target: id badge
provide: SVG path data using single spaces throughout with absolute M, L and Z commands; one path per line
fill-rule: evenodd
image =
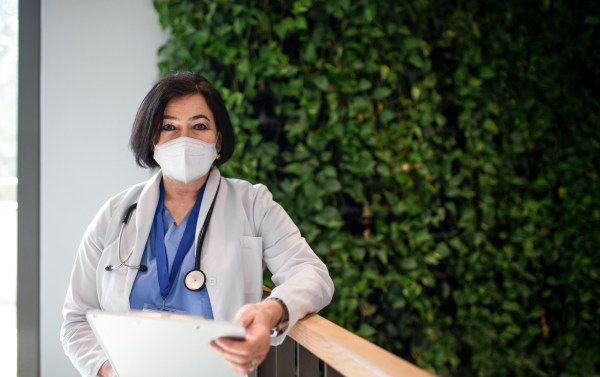
M 143 309 L 143 311 L 152 312 L 166 312 L 170 313 L 187 314 L 187 312 L 180 310 L 167 307 L 164 307 L 164 308 L 160 305 L 144 304 Z

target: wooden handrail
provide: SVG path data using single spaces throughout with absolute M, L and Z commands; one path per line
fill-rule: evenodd
M 293 339 L 323 361 L 345 376 L 351 377 L 374 376 L 382 377 L 386 376 L 433 377 L 430 373 L 410 363 L 382 348 L 362 338 L 316 314 L 309 314 L 295 324 L 288 334 Z
M 262 297 L 261 301 L 266 299 L 268 297 L 272 290 L 269 288 L 263 285 L 263 290 Z
M 295 324 L 287 335 L 300 345 L 333 369 L 331 375 L 336 375 L 335 371 L 344 376 L 353 377 L 373 376 L 380 377 L 433 377 L 434 375 L 416 366 L 322 317 L 316 314 L 309 314 Z M 263 287 L 263 299 L 270 294 L 270 289 Z

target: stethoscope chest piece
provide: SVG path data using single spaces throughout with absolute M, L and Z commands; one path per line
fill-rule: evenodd
M 205 287 L 206 279 L 205 273 L 200 269 L 201 255 L 201 248 L 203 244 L 210 221 L 221 182 L 220 179 L 216 192 L 203 225 L 200 231 L 196 246 L 195 267 L 184 276 L 184 284 L 187 289 L 191 291 L 200 291 Z
M 197 269 L 189 271 L 186 275 L 184 279 L 184 284 L 187 289 L 191 291 L 198 291 L 202 290 L 205 286 L 206 280 L 206 276 L 203 271 Z

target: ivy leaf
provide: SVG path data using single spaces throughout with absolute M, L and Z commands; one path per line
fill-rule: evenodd
M 314 43 L 312 42 L 307 46 L 304 58 L 308 63 L 312 63 L 316 61 L 316 47 Z
M 388 264 L 388 254 L 386 250 L 384 249 L 380 249 L 377 251 L 377 255 L 382 263 L 387 266 Z
M 231 25 L 227 24 L 223 24 L 225 25 L 221 25 L 216 31 L 216 34 L 220 36 L 223 36 L 228 33 L 233 29 Z
M 360 80 L 359 85 L 359 89 L 360 91 L 364 91 L 369 89 L 372 87 L 372 83 L 368 80 L 363 78 L 363 79 Z
M 177 51 L 177 55 L 185 60 L 192 59 L 192 58 L 189 51 L 184 47 L 180 47 Z
M 315 253 L 320 256 L 325 256 L 329 254 L 331 250 L 329 246 L 324 242 L 320 242 L 315 249 Z
M 384 109 L 379 115 L 379 117 L 380 121 L 386 123 L 390 121 L 396 117 L 396 114 L 392 111 L 388 109 Z
M 483 66 L 480 70 L 479 76 L 483 79 L 489 79 L 495 77 L 495 73 L 494 72 L 491 68 L 487 66 Z
M 424 286 L 430 287 L 434 287 L 435 285 L 435 279 L 433 276 L 429 275 L 422 277 L 421 281 Z
M 488 103 L 487 108 L 491 113 L 495 115 L 499 115 L 500 114 L 500 110 L 497 104 L 493 102 L 489 102 L 491 103 Z
M 408 50 L 416 49 L 421 47 L 422 45 L 422 41 L 420 38 L 414 37 L 409 37 L 404 39 L 404 47 Z
M 415 52 L 413 52 L 409 57 L 408 61 L 414 66 L 418 68 L 423 68 L 425 63 L 424 63 L 423 59 L 419 56 L 419 54 Z
M 302 16 L 298 16 L 295 21 L 295 25 L 296 29 L 300 29 L 303 30 L 308 29 L 306 18 Z
M 519 310 L 520 309 L 518 304 L 514 302 L 510 301 L 504 301 L 502 306 L 504 310 L 515 312 L 518 312 Z
M 243 26 L 240 18 L 236 18 L 234 22 L 233 29 L 236 35 L 240 36 L 241 35 L 243 30 Z
M 210 34 L 208 29 L 204 29 L 194 33 L 193 39 L 197 46 L 201 46 L 205 44 L 209 39 L 210 38 Z
M 458 224 L 458 227 L 462 228 L 467 227 L 472 224 L 475 217 L 475 211 L 471 208 L 467 208 L 463 210 L 461 217 Z
M 392 175 L 388 166 L 383 164 L 378 164 L 376 168 L 376 169 L 378 173 L 379 174 L 384 177 L 389 177 Z
M 307 12 L 310 8 L 312 4 L 312 0 L 300 0 L 298 1 L 294 1 L 293 6 L 292 12 L 295 14 Z
M 285 37 L 287 30 L 287 28 L 284 22 L 280 22 L 280 23 L 274 25 L 273 28 L 273 29 L 280 40 L 283 40 Z
M 415 259 L 411 258 L 404 258 L 401 262 L 401 267 L 407 270 L 411 270 L 416 268 L 418 265 Z
M 450 250 L 446 243 L 445 242 L 441 242 L 437 244 L 435 251 L 436 256 L 435 254 L 436 259 L 443 259 L 449 256 L 450 254 Z
M 376 150 L 374 153 L 376 156 L 384 162 L 389 163 L 391 159 L 392 153 L 392 151 L 390 150 Z
M 316 199 L 317 197 L 317 189 L 315 184 L 311 180 L 303 185 L 303 190 L 306 196 L 310 199 Z
M 368 339 L 372 337 L 376 332 L 376 330 L 371 326 L 365 323 L 362 323 L 359 328 L 356 332 L 357 335 L 363 338 Z
M 329 82 L 327 77 L 323 75 L 319 75 L 313 79 L 313 82 L 317 88 L 323 91 L 327 92 L 329 88 Z
M 339 181 L 335 179 L 330 179 L 326 181 L 324 187 L 327 192 L 334 193 L 340 191 L 342 187 Z
M 376 88 L 373 92 L 373 98 L 379 100 L 383 99 L 389 96 L 392 92 L 392 90 L 388 88 L 382 87 L 378 88 Z
M 302 164 L 300 163 L 292 163 L 287 165 L 283 168 L 283 172 L 286 173 L 290 173 L 298 175 L 300 174 L 300 171 L 302 167 Z
M 494 134 L 496 134 L 500 131 L 499 130 L 495 122 L 488 118 L 484 121 L 483 126 L 485 129 L 493 133 Z

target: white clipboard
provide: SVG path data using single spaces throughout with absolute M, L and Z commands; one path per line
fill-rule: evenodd
M 245 335 L 245 327 L 238 323 L 207 320 L 201 316 L 158 312 L 131 311 L 127 313 L 113 313 L 94 310 L 87 313 L 87 318 L 96 336 L 107 355 L 118 377 L 162 377 L 166 376 L 191 377 L 215 376 L 232 377 L 241 377 L 209 345 L 210 341 L 222 337 L 229 337 L 243 339 Z

